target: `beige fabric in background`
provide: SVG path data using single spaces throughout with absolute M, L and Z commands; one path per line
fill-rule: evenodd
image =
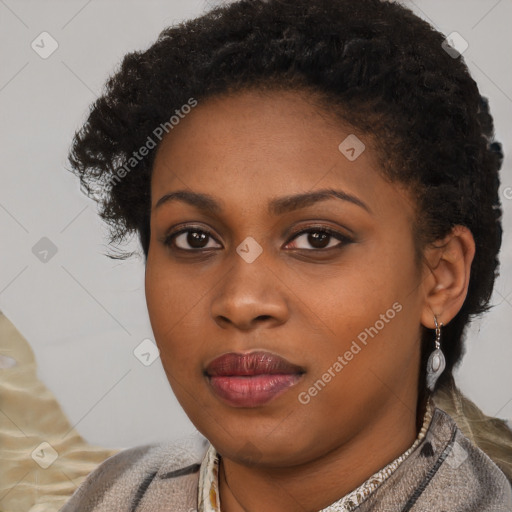
M 0 512 L 57 512 L 64 504 L 88 474 L 107 458 L 119 451 L 89 445 L 72 427 L 53 394 L 37 377 L 37 367 L 33 352 L 29 344 L 12 323 L 0 311 Z

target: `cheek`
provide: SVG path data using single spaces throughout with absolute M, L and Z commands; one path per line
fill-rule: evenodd
M 196 287 L 195 280 L 188 277 L 185 272 L 181 272 L 176 268 L 171 271 L 170 267 L 156 258 L 148 258 L 146 266 L 145 287 L 146 301 L 151 324 L 155 339 L 161 353 L 162 363 L 177 367 L 192 358 L 197 349 L 197 345 L 190 343 L 191 339 L 201 338 L 200 333 L 201 326 L 193 321 L 198 316 L 194 312 L 203 307 L 202 301 L 205 291 Z
M 316 346 L 315 355 L 317 362 L 312 380 L 322 378 L 329 369 L 338 376 L 334 385 L 344 396 L 356 396 L 377 394 L 376 389 L 388 385 L 393 389 L 398 389 L 405 376 L 399 372 L 406 368 L 414 369 L 419 355 L 418 326 L 419 290 L 416 270 L 406 244 L 379 244 L 378 249 L 365 246 L 359 257 L 350 258 L 350 264 L 339 268 L 337 274 L 332 274 L 331 279 L 322 281 L 321 292 L 308 295 L 308 304 L 321 320 L 329 341 Z M 337 356 L 343 357 L 341 363 Z
M 149 316 L 156 343 L 160 351 L 161 362 L 175 396 L 188 415 L 205 406 L 197 395 L 198 384 L 203 377 L 199 366 L 201 343 L 197 342 L 202 338 L 198 333 L 198 326 L 193 324 L 194 312 L 201 304 L 201 293 L 192 286 L 189 279 L 182 272 L 171 272 L 165 262 L 158 262 L 156 258 L 148 258 L 146 269 L 145 283 L 146 299 Z

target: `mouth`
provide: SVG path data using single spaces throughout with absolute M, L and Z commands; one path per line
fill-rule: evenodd
M 269 352 L 258 351 L 247 353 L 230 353 L 222 355 L 209 363 L 204 372 L 212 390 L 222 401 L 234 407 L 257 407 L 265 404 L 274 399 L 299 382 L 305 372 L 304 368 L 294 364 L 283 358 Z

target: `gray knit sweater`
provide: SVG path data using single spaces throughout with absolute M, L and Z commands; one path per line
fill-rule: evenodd
M 382 484 L 356 508 L 356 512 L 512 512 L 512 487 L 506 477 L 487 455 L 469 441 L 460 431 L 451 417 L 436 407 L 428 431 L 418 446 Z M 199 469 L 209 443 L 201 437 L 196 442 L 162 443 L 142 446 L 125 450 L 109 458 L 93 471 L 76 491 L 60 512 L 195 512 L 197 508 Z

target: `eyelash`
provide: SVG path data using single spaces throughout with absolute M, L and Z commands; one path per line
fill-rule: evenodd
M 315 248 L 311 249 L 295 249 L 300 251 L 315 252 L 322 252 L 334 249 L 339 249 L 348 244 L 353 242 L 352 239 L 345 235 L 325 226 L 313 226 L 306 229 L 300 230 L 290 235 L 291 237 L 287 244 L 304 234 L 315 233 L 324 233 L 340 241 L 340 244 L 333 247 L 323 248 L 319 249 Z M 185 249 L 173 246 L 174 239 L 178 236 L 184 233 L 195 232 L 205 234 L 216 242 L 219 243 L 211 234 L 210 232 L 202 228 L 191 226 L 171 233 L 162 238 L 164 245 L 174 250 L 191 253 L 199 253 L 203 251 L 211 251 L 217 249 Z

